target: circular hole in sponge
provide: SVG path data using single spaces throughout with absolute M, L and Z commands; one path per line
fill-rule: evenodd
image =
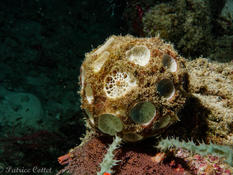
M 110 114 L 103 114 L 99 116 L 98 121 L 98 127 L 103 133 L 108 134 L 112 136 L 113 136 L 118 132 L 122 131 L 123 127 L 123 125 L 120 118 L 114 115 Z
M 177 70 L 177 64 L 174 58 L 173 59 L 170 55 L 166 54 L 164 56 L 163 54 L 162 62 L 163 66 L 167 68 L 170 72 L 176 72 Z
M 168 99 L 170 99 L 175 93 L 175 88 L 172 81 L 169 79 L 162 79 L 164 80 L 160 80 L 157 85 L 157 91 L 159 94 L 159 95 L 164 97 Z
M 140 135 L 135 133 L 125 133 L 123 136 L 123 140 L 130 142 L 136 142 L 143 139 L 143 136 Z
M 170 116 L 166 116 L 162 118 L 157 121 L 153 126 L 154 129 L 161 129 L 166 127 L 170 124 L 171 120 L 171 117 Z
M 128 59 L 130 61 L 138 65 L 143 66 L 147 65 L 149 63 L 150 57 L 150 51 L 146 46 L 138 45 L 140 46 L 135 46 L 126 52 L 126 56 Z
M 150 102 L 143 102 L 136 104 L 131 110 L 129 114 L 132 120 L 136 123 L 140 124 L 144 124 L 149 122 L 155 117 L 156 113 L 156 109 L 154 105 Z
M 94 99 L 93 92 L 92 88 L 90 84 L 87 84 L 85 88 L 86 98 L 89 104 L 91 104 Z

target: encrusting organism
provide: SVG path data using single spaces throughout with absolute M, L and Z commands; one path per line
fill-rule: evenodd
M 207 141 L 215 142 L 222 144 L 233 145 L 232 121 L 233 107 L 233 89 L 232 85 L 233 77 L 232 73 L 233 63 L 227 64 L 219 64 L 210 62 L 206 59 L 200 58 L 193 61 L 189 61 L 180 56 L 175 50 L 171 44 L 165 42 L 158 37 L 146 38 L 138 38 L 128 35 L 126 36 L 112 36 L 108 38 L 104 44 L 86 54 L 86 57 L 81 67 L 80 83 L 81 87 L 80 92 L 82 103 L 81 107 L 86 113 L 91 128 L 112 136 L 117 135 L 127 142 L 136 142 L 148 137 L 161 135 L 170 126 L 178 122 L 182 118 L 186 119 L 191 116 L 184 115 L 185 108 L 196 113 L 195 118 L 205 120 L 206 126 Z M 195 99 L 205 112 L 199 113 L 197 104 L 192 103 L 187 106 L 191 99 Z
M 217 145 L 212 143 L 208 144 L 200 143 L 197 145 L 192 141 L 184 142 L 186 141 L 180 141 L 177 139 L 171 138 L 167 138 L 159 141 L 158 145 L 155 147 L 160 150 L 165 152 L 169 151 L 173 153 L 175 157 L 180 158 L 182 158 L 188 165 L 192 171 L 199 175 L 200 174 L 220 174 L 229 175 L 233 173 L 233 150 L 231 147 L 222 145 Z
M 187 60 L 178 54 L 172 44 L 164 42 L 160 37 L 144 38 L 137 38 L 129 35 L 123 36 L 113 36 L 108 37 L 104 44 L 93 50 L 85 55 L 85 59 L 81 65 L 80 84 L 81 107 L 86 116 L 87 124 L 87 130 L 91 132 L 90 136 L 85 137 L 84 142 L 79 146 L 73 149 L 72 155 L 74 159 L 69 160 L 69 167 L 74 173 L 77 161 L 79 168 L 86 172 L 93 172 L 93 169 L 89 170 L 82 160 L 79 161 L 75 155 L 84 156 L 81 150 L 86 150 L 89 154 L 91 149 L 95 150 L 100 149 L 100 136 L 114 136 L 116 137 L 104 158 L 94 157 L 94 163 L 98 163 L 101 167 L 100 174 L 113 172 L 112 168 L 117 162 L 114 157 L 115 149 L 117 153 L 120 140 L 130 143 L 139 142 L 150 137 L 163 138 L 167 136 L 172 137 L 177 137 L 187 140 L 193 139 L 196 143 L 202 140 L 206 143 L 198 146 L 189 142 L 181 142 L 186 148 L 172 144 L 175 156 L 180 151 L 190 151 L 187 158 L 192 161 L 196 160 L 191 153 L 192 149 L 202 151 L 202 148 L 213 157 L 217 155 L 211 149 L 218 151 L 219 160 L 224 159 L 223 163 L 231 165 L 231 159 L 225 156 L 228 154 L 220 149 L 229 147 L 223 145 L 233 146 L 233 132 L 232 128 L 233 124 L 233 88 L 232 84 L 233 78 L 233 62 L 229 63 L 217 63 L 208 61 L 207 59 L 201 58 L 191 61 Z M 92 147 L 92 144 L 96 144 L 96 148 Z M 121 160 L 118 156 L 116 160 Z M 88 161 L 88 164 L 94 164 Z M 181 171 L 183 168 L 177 168 Z M 163 143 L 162 139 L 159 143 Z
M 81 88 L 80 92 L 82 99 L 82 107 L 88 116 L 90 125 L 104 133 L 112 136 L 116 134 L 120 136 L 124 141 L 135 142 L 154 135 L 158 135 L 171 125 L 179 120 L 177 114 L 182 108 L 187 96 L 187 89 L 184 88 L 185 83 L 179 80 L 185 81 L 187 72 L 184 63 L 184 59 L 174 50 L 170 44 L 166 44 L 159 38 L 135 38 L 131 36 L 111 36 L 104 44 L 86 55 L 86 58 L 81 67 L 81 74 L 80 79 Z

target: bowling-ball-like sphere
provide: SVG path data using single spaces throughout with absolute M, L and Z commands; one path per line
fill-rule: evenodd
M 179 120 L 177 114 L 182 108 L 186 100 L 187 94 L 187 72 L 185 68 L 185 60 L 176 52 L 171 44 L 165 42 L 158 37 L 148 38 L 138 38 L 128 35 L 126 36 L 112 36 L 108 38 L 104 44 L 93 50 L 85 55 L 85 59 L 81 65 L 80 82 L 81 107 L 88 116 L 88 121 L 91 127 L 96 130 L 109 135 L 118 135 L 124 140 L 130 142 L 135 142 L 151 136 L 160 135 L 166 129 L 175 122 Z

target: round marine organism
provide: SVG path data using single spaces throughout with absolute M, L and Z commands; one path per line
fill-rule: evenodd
M 126 36 L 112 36 L 108 38 L 104 44 L 86 54 L 81 67 L 80 82 L 81 87 L 80 91 L 82 102 L 81 108 L 86 112 L 91 127 L 101 132 L 112 136 L 117 135 L 126 141 L 133 142 L 138 141 L 151 136 L 159 135 L 172 124 L 179 120 L 177 114 L 182 108 L 186 100 L 187 93 L 186 88 L 186 80 L 187 74 L 183 58 L 177 54 L 172 45 L 164 42 L 159 37 L 149 38 L 136 38 L 128 35 Z

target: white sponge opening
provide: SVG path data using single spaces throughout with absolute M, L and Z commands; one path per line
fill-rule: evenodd
M 126 56 L 128 59 L 130 61 L 141 66 L 144 66 L 148 64 L 150 59 L 150 51 L 146 46 L 142 46 L 138 45 L 140 46 L 136 46 L 132 48 L 126 52 Z
M 85 70 L 83 66 L 81 66 L 80 71 L 80 77 L 81 87 L 81 91 L 83 89 L 85 80 Z
M 114 39 L 112 36 L 111 38 L 110 38 L 99 48 L 93 53 L 96 54 L 97 54 L 97 55 L 101 53 L 105 50 L 113 43 Z
M 122 72 L 114 71 L 113 72 L 106 76 L 105 81 L 104 88 L 105 94 L 106 92 L 107 97 L 112 98 L 118 98 L 123 96 L 128 93 L 128 92 L 132 90 L 132 88 L 136 87 L 137 86 L 136 79 L 134 78 L 132 74 L 126 72 Z
M 90 84 L 86 84 L 88 85 L 85 87 L 85 90 L 86 98 L 89 104 L 91 104 L 94 98 L 93 93 L 93 92 L 92 88 Z
M 177 70 L 177 64 L 174 58 L 173 58 L 167 54 L 165 54 L 164 56 L 163 54 L 162 62 L 164 67 L 165 67 L 171 72 L 176 72 Z
M 168 79 L 163 79 L 159 81 L 157 85 L 157 92 L 162 96 L 168 100 L 169 100 L 174 96 L 175 92 L 175 88 L 173 83 L 172 80 Z
M 105 51 L 93 62 L 92 67 L 94 72 L 97 73 L 99 72 L 104 64 L 108 59 L 110 54 L 108 51 Z

